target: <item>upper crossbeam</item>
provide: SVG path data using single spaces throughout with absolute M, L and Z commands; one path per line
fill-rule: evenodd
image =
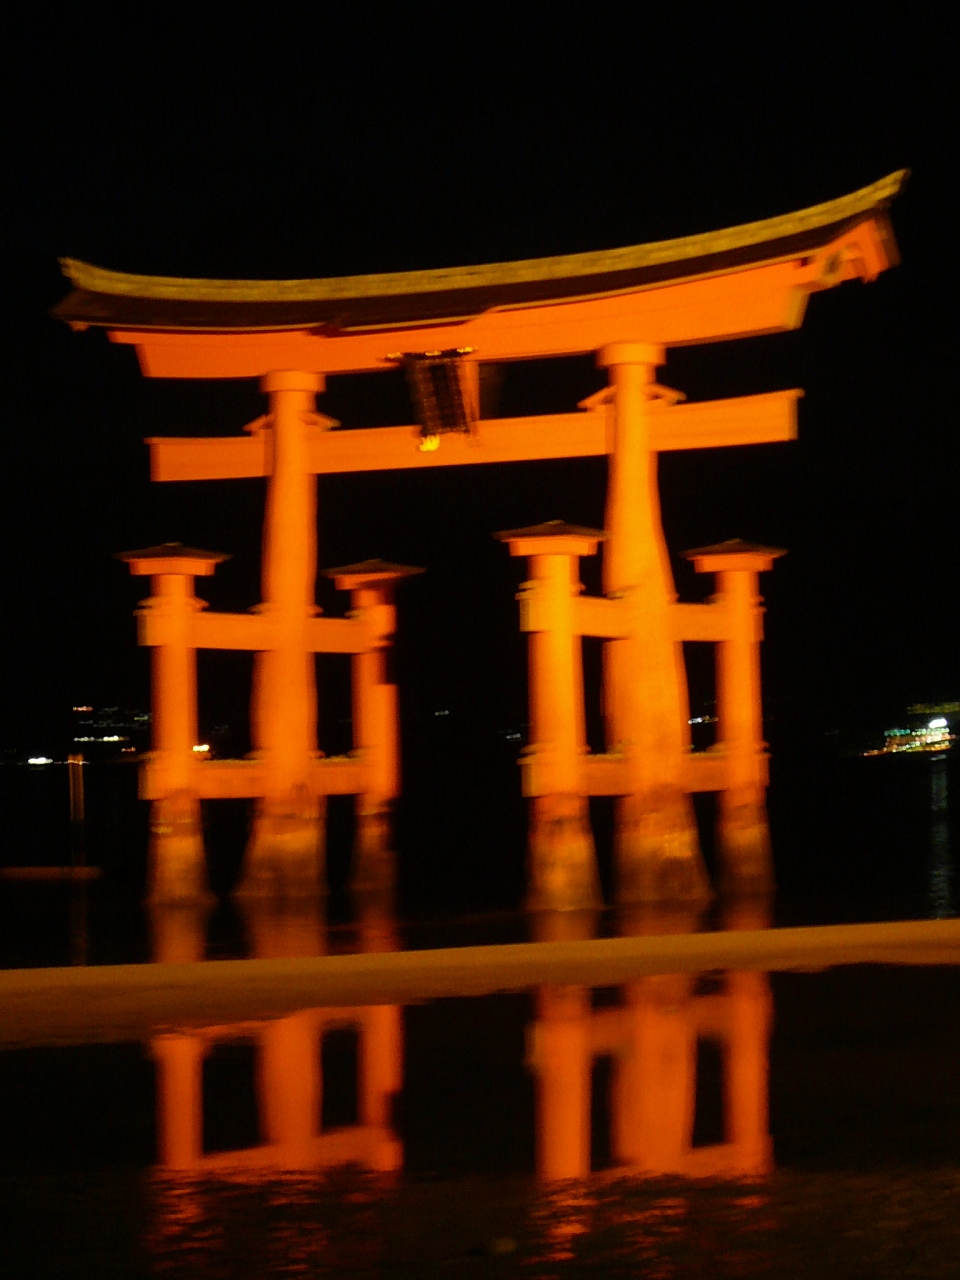
M 329 430 L 313 429 L 309 445 L 311 471 L 320 474 L 402 469 L 422 469 L 473 464 L 606 455 L 613 450 L 612 413 L 602 405 L 590 411 L 481 421 L 474 433 L 445 435 L 440 449 L 427 453 L 419 451 L 420 429 L 416 426 Z M 796 438 L 798 390 L 791 390 L 713 401 L 667 405 L 658 400 L 650 404 L 650 445 L 655 451 L 665 451 L 789 441 Z M 272 467 L 272 434 L 269 428 L 241 436 L 194 438 L 149 438 L 152 478 L 159 481 L 246 478 L 270 475 Z

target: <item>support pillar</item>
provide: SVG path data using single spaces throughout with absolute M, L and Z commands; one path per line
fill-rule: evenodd
M 556 522 L 496 534 L 497 538 L 509 543 L 511 555 L 528 557 L 530 579 L 520 592 L 521 629 L 528 632 L 530 742 L 524 762 L 524 791 L 531 798 L 529 849 L 528 907 L 535 910 L 584 910 L 602 905 L 587 796 L 582 793 L 581 760 L 586 751 L 581 642 L 575 619 L 575 603 L 582 591 L 577 565 L 579 555 L 594 554 L 602 532 Z
M 725 999 L 728 1007 L 724 1089 L 725 1125 L 727 1140 L 734 1147 L 736 1168 L 745 1176 L 761 1175 L 773 1170 L 773 1146 L 769 1126 L 769 1044 L 773 1019 L 773 999 L 769 976 L 766 972 L 732 971 L 727 974 Z M 769 928 L 771 923 L 770 904 L 755 897 L 725 903 L 723 927 L 729 930 L 753 930 Z
M 176 1033 L 156 1036 L 151 1039 L 151 1054 L 156 1062 L 157 1082 L 157 1117 L 158 1161 L 161 1166 L 171 1169 L 195 1169 L 200 1163 L 203 1151 L 202 1068 L 206 1047 L 200 1036 Z
M 541 987 L 537 993 L 537 1019 L 531 1030 L 527 1061 L 535 1073 L 537 1146 L 536 1163 L 538 1177 L 547 1181 L 584 1177 L 590 1172 L 590 1127 L 592 1052 L 591 1048 L 589 988 L 577 986 Z
M 696 1041 L 690 1026 L 690 977 L 682 973 L 643 978 L 624 987 L 622 1051 L 615 1065 L 611 1132 L 614 1155 L 618 1161 L 647 1176 L 683 1173 L 693 1131 L 696 1079 Z
M 693 561 L 697 572 L 714 572 L 717 591 L 713 602 L 727 613 L 727 638 L 717 643 L 716 666 L 716 689 L 718 724 L 718 747 L 727 761 L 727 785 L 720 794 L 718 810 L 718 844 L 721 861 L 721 886 L 724 894 L 765 896 L 773 891 L 773 867 L 766 807 L 767 759 L 762 720 L 760 645 L 763 634 L 763 608 L 758 589 L 758 573 L 772 568 L 774 559 L 785 553 L 780 550 L 734 540 L 684 554 Z
M 350 590 L 352 616 L 369 624 L 372 640 L 371 648 L 352 657 L 353 737 L 355 750 L 368 766 L 366 787 L 356 799 L 356 831 L 350 888 L 355 895 L 392 893 L 397 882 L 392 830 L 392 806 L 400 792 L 400 740 L 398 691 L 388 672 L 391 641 L 396 629 L 395 588 L 401 579 L 423 572 L 420 568 L 372 560 L 322 572 L 333 579 L 338 590 Z
M 166 964 L 183 964 L 203 961 L 205 957 L 207 921 L 212 904 L 207 902 L 192 903 L 148 904 L 151 941 L 151 957 L 153 963 Z
M 308 644 L 307 623 L 315 615 L 316 541 L 316 482 L 309 446 L 316 429 L 315 395 L 324 385 L 320 374 L 287 371 L 268 374 L 261 384 L 270 399 L 269 417 L 272 440 L 272 469 L 268 482 L 262 556 L 262 611 L 270 615 L 275 630 L 276 648 L 256 655 L 250 720 L 255 755 L 265 764 L 267 793 L 257 800 L 238 895 L 322 895 L 325 891 L 325 802 L 310 785 L 310 764 L 318 757 L 315 658 Z
M 772 1001 L 769 977 L 767 973 L 731 971 L 726 977 L 726 998 L 729 1010 L 729 1033 L 725 1045 L 725 1078 L 724 1099 L 726 1136 L 732 1147 L 738 1173 L 745 1176 L 765 1174 L 773 1168 L 772 1140 L 769 1129 L 769 1042 L 772 1017 Z
M 314 1164 L 314 1147 L 320 1124 L 321 1088 L 320 1052 L 315 1015 L 309 1010 L 268 1022 L 258 1036 L 258 1087 L 262 1133 L 265 1143 L 274 1147 L 277 1164 L 285 1169 L 307 1168 Z
M 401 1007 L 396 1005 L 367 1006 L 361 1010 L 359 1058 L 359 1124 L 375 1135 L 370 1147 L 368 1157 L 369 1167 L 386 1173 L 402 1168 L 403 1148 L 393 1129 L 394 1100 L 402 1088 L 403 1023 Z
M 671 974 L 645 978 L 624 985 L 619 1050 L 614 1061 L 610 1118 L 612 1154 L 618 1162 L 649 1174 L 678 1172 L 689 1144 L 694 1119 L 696 1047 L 689 1024 L 692 982 L 687 974 Z M 618 933 L 622 936 L 658 936 L 696 933 L 700 927 L 700 909 L 676 904 L 621 906 L 618 913 Z
M 120 555 L 135 576 L 151 576 L 151 595 L 138 612 L 141 643 L 152 649 L 152 682 L 151 829 L 149 846 L 147 900 L 153 903 L 188 903 L 209 900 L 199 798 L 193 783 L 198 739 L 196 657 L 192 631 L 194 615 L 206 605 L 194 596 L 194 575 L 212 576 L 216 565 L 227 557 L 172 543 Z
M 262 1142 L 274 1146 L 277 1166 L 290 1169 L 308 1168 L 315 1163 L 314 1146 L 320 1127 L 322 1087 L 319 1038 L 315 1010 L 305 1010 L 266 1023 L 259 1031 L 257 1045 L 257 1087 Z M 245 920 L 250 937 L 251 951 L 258 960 L 321 955 L 326 951 L 325 923 L 320 914 L 321 904 L 313 897 L 285 901 L 254 899 L 243 902 Z
M 615 866 L 617 899 L 621 902 L 705 899 L 711 895 L 701 856 L 692 802 L 682 785 L 683 759 L 690 749 L 688 701 L 682 647 L 673 637 L 669 611 L 676 597 L 660 516 L 656 452 L 650 445 L 650 404 L 656 397 L 655 369 L 664 359 L 662 348 L 638 343 L 615 343 L 600 350 L 598 363 L 609 368 L 612 391 L 614 444 L 609 463 L 603 584 L 606 596 L 630 601 L 633 623 L 630 636 L 606 642 L 604 661 L 604 707 L 609 751 L 625 755 L 632 774 L 631 792 L 616 801 Z

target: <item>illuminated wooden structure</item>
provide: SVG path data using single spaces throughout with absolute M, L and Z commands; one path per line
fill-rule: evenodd
M 395 592 L 398 582 L 422 570 L 377 560 L 370 560 L 321 572 L 333 580 L 337 589 L 351 592 L 351 613 L 354 618 L 369 620 L 372 645 L 354 653 L 352 660 L 352 710 L 354 749 L 364 763 L 363 789 L 358 796 L 356 816 L 357 826 L 351 884 L 354 893 L 390 893 L 395 886 L 395 864 L 392 852 L 391 805 L 400 793 L 400 758 L 398 690 L 388 677 L 387 648 L 396 629 Z
M 616 835 L 616 891 L 619 902 L 689 900 L 710 896 L 706 873 L 684 823 L 673 818 L 693 791 L 720 792 L 718 831 L 724 889 L 739 894 L 767 894 L 773 887 L 765 798 L 768 770 L 762 723 L 759 646 L 762 635 L 762 605 L 756 579 L 784 552 L 735 540 L 685 553 L 699 572 L 714 572 L 718 590 L 709 604 L 669 603 L 663 628 L 672 647 L 686 640 L 716 643 L 718 740 L 711 751 L 692 753 L 681 712 L 668 704 L 657 717 L 649 714 L 664 691 L 650 676 L 645 658 L 654 642 L 631 649 L 643 624 L 644 603 L 633 589 L 605 598 L 584 597 L 578 569 L 579 556 L 595 554 L 604 532 L 552 521 L 495 535 L 528 562 L 528 578 L 519 595 L 521 629 L 529 634 L 530 743 L 521 762 L 524 794 L 531 798 L 529 905 L 541 909 L 586 909 L 600 903 L 586 797 L 601 795 L 640 799 L 638 822 L 657 823 L 652 832 L 621 824 Z M 585 635 L 607 640 L 609 666 L 620 659 L 625 671 L 639 671 L 641 678 L 625 681 L 606 717 L 614 745 L 608 752 L 591 754 L 586 744 L 581 639 Z M 654 738 L 659 725 L 673 729 L 673 739 Z M 666 697 L 672 697 L 677 686 L 666 685 Z
M 247 884 L 277 878 L 277 861 L 308 859 L 319 838 L 310 757 L 315 710 L 310 643 L 316 556 L 315 477 L 320 474 L 605 455 L 610 459 L 603 580 L 608 600 L 632 600 L 632 630 L 610 639 L 604 673 L 608 744 L 644 757 L 655 786 L 619 796 L 617 825 L 624 894 L 660 893 L 643 868 L 665 846 L 675 866 L 688 862 L 687 884 L 697 883 L 698 842 L 683 777 L 690 745 L 681 642 L 671 629 L 675 595 L 659 512 L 657 454 L 669 450 L 789 440 L 796 436 L 796 390 L 691 405 L 655 379 L 670 347 L 786 331 L 800 327 L 809 295 L 853 279 L 872 280 L 897 259 L 885 210 L 906 179 L 901 171 L 846 197 L 787 215 L 707 234 L 608 251 L 444 270 L 313 280 L 186 280 L 115 273 L 69 259 L 62 264 L 75 289 L 54 311 L 75 328 L 104 327 L 113 341 L 134 346 L 145 376 L 172 378 L 260 378 L 270 411 L 234 438 L 150 439 L 152 475 L 157 481 L 266 476 L 268 493 L 263 549 L 264 607 L 276 632 L 274 647 L 258 654 L 255 724 L 263 742 L 265 783 L 249 850 Z M 459 359 L 461 400 L 445 435 L 422 425 L 346 431 L 314 410 L 326 374 L 374 372 L 441 357 Z M 609 386 L 574 412 L 519 419 L 474 420 L 475 363 L 592 353 L 609 372 Z
M 719 798 L 717 833 L 724 889 L 734 894 L 768 894 L 774 887 L 765 799 L 768 765 L 763 730 L 759 644 L 763 636 L 762 602 L 758 589 L 758 573 L 771 569 L 783 550 L 733 540 L 683 553 L 700 573 L 714 573 L 716 588 L 711 604 L 673 606 L 679 614 L 704 619 L 698 637 L 716 641 L 716 699 L 719 739 L 710 755 L 719 760 L 725 776 Z
M 324 862 L 319 798 L 332 794 L 357 794 L 360 799 L 358 875 L 376 876 L 383 888 L 392 873 L 386 842 L 369 834 L 385 825 L 385 815 L 399 788 L 396 688 L 387 682 L 383 654 L 396 624 L 391 592 L 396 581 L 419 570 L 375 561 L 331 571 L 338 586 L 352 592 L 353 611 L 347 619 L 314 617 L 314 610 L 284 601 L 284 584 L 269 583 L 268 607 L 246 614 L 212 613 L 194 594 L 194 577 L 212 574 L 223 555 L 169 544 L 120 554 L 134 575 L 151 578 L 151 595 L 139 608 L 140 642 L 153 653 L 153 748 L 141 776 L 141 795 L 153 802 L 148 897 L 155 902 L 187 901 L 206 896 L 206 870 L 200 818 L 201 798 L 262 798 L 246 856 L 242 891 L 249 895 L 322 893 Z M 252 695 L 254 754 L 246 760 L 209 760 L 198 743 L 196 653 L 197 649 L 252 650 L 259 656 Z M 354 654 L 354 750 L 349 756 L 324 758 L 317 751 L 313 655 L 321 651 Z

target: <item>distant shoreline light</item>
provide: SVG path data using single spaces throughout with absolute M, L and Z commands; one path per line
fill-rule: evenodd
M 892 754 L 928 752 L 941 752 L 949 750 L 957 735 L 950 733 L 948 719 L 942 715 L 929 720 L 926 725 L 913 730 L 898 728 L 884 730 L 884 747 L 862 752 L 864 758 Z

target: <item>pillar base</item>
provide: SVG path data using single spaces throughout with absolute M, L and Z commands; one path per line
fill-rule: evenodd
M 206 926 L 212 903 L 207 901 L 195 902 L 149 903 L 148 910 L 151 940 L 151 955 L 154 963 L 188 963 L 201 961 L 205 958 Z
M 589 939 L 596 936 L 600 917 L 600 909 L 594 908 L 571 910 L 540 910 L 532 914 L 530 922 L 532 941 L 576 941 Z
M 537 796 L 531 802 L 529 838 L 529 885 L 527 907 L 533 910 L 580 910 L 600 907 L 602 903 L 593 837 L 590 827 L 587 798 L 575 795 Z
M 248 938 L 251 955 L 258 959 L 319 956 L 326 953 L 326 921 L 322 905 L 317 897 L 271 898 L 264 895 L 251 895 L 241 899 L 241 911 Z
M 701 856 L 695 817 L 689 794 L 664 788 L 663 792 L 626 796 L 617 801 L 615 819 L 616 898 L 619 903 L 685 902 L 705 902 L 713 896 L 708 876 Z
M 350 891 L 357 896 L 378 895 L 393 895 L 396 883 L 396 858 L 393 846 L 393 831 L 390 811 L 386 806 L 374 808 L 362 807 L 358 804 L 357 809 L 352 868 L 349 884 Z
M 234 892 L 236 897 L 296 898 L 326 897 L 325 858 L 325 799 L 311 794 L 305 786 L 299 784 L 284 795 L 264 797 L 256 801 L 250 836 L 246 848 L 240 883 Z
M 146 901 L 151 904 L 208 904 L 214 900 L 208 886 L 206 859 L 203 839 L 200 801 L 194 793 L 182 790 L 154 802 L 151 807 L 148 858 L 148 876 Z
M 702 902 L 655 902 L 651 903 L 619 903 L 616 914 L 618 936 L 661 936 L 696 933 L 700 931 L 706 903 Z
M 721 868 L 720 885 L 722 894 L 740 897 L 767 897 L 774 891 L 774 877 L 768 818 L 764 799 L 751 789 L 725 791 L 719 796 L 717 831 L 717 843 Z
M 358 925 L 358 950 L 365 953 L 390 952 L 401 950 L 397 927 L 394 894 L 390 891 L 380 892 L 373 890 L 353 893 L 353 906 Z

